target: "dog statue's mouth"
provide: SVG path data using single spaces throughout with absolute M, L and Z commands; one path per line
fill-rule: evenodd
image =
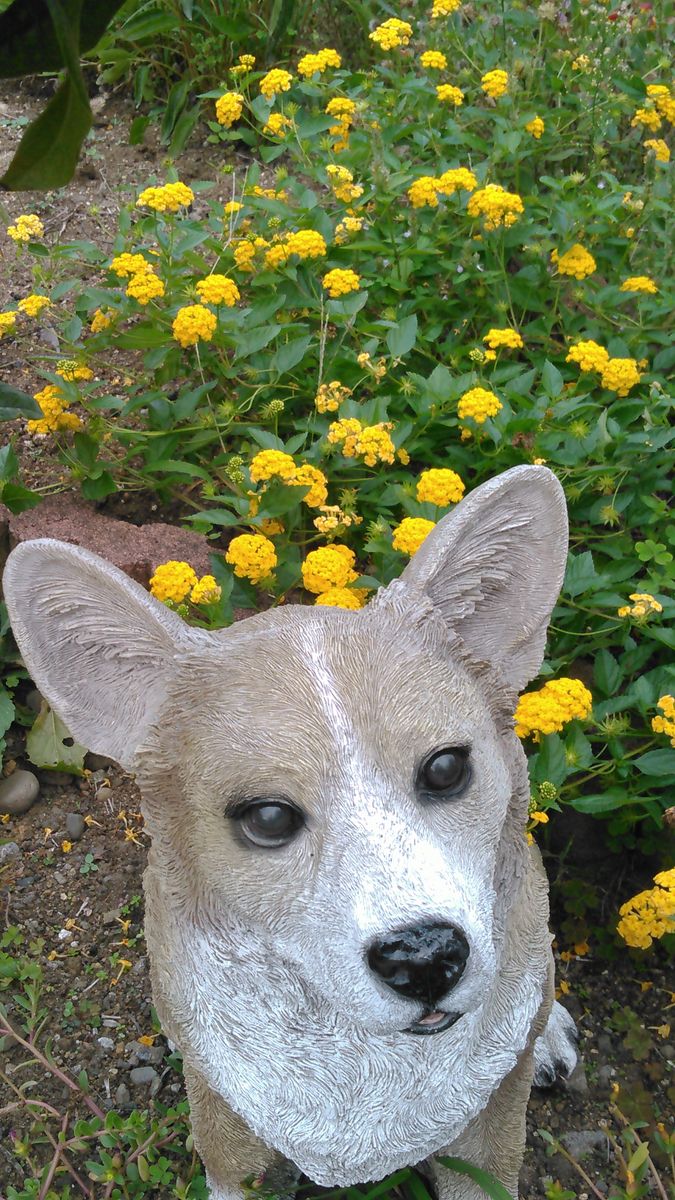
M 458 1012 L 446 1012 L 442 1010 L 428 1010 L 420 1019 L 409 1026 L 403 1032 L 421 1035 L 429 1035 L 439 1033 L 449 1028 L 457 1022 L 463 1014 Z

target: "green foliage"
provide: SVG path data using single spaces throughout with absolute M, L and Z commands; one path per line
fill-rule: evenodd
M 39 768 L 65 772 L 71 774 L 82 774 L 86 749 L 73 740 L 63 722 L 47 703 L 43 702 L 41 709 L 26 739 L 26 751 L 31 762 Z
M 54 188 L 65 185 L 73 175 L 83 141 L 92 123 L 92 119 L 86 87 L 80 64 L 80 54 L 94 45 L 123 0 L 62 0 L 44 0 L 44 4 L 35 4 L 35 0 L 14 0 L 0 16 L 0 79 L 65 68 L 67 73 L 56 92 L 43 111 L 27 128 L 11 161 L 0 181 L 0 186 L 11 191 Z

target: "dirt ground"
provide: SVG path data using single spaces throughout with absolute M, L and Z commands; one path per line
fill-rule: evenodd
M 30 812 L 0 825 L 0 841 L 16 842 L 19 854 L 0 875 L 0 929 L 19 926 L 28 940 L 45 939 L 41 956 L 47 983 L 46 1001 L 56 1063 L 74 1076 L 86 1069 L 98 1104 L 125 1112 L 182 1096 L 182 1084 L 161 1034 L 150 1047 L 137 1040 L 154 1036 L 140 885 L 147 847 L 134 782 L 115 768 L 90 760 L 91 774 L 82 780 L 40 772 L 41 793 Z M 675 1060 L 674 983 L 659 952 L 638 956 L 626 952 L 610 961 L 597 955 L 591 942 L 588 952 L 558 962 L 564 1002 L 579 1024 L 582 1063 L 570 1081 L 549 1091 L 534 1091 L 530 1105 L 528 1147 L 521 1181 L 523 1197 L 540 1200 L 551 1178 L 583 1197 L 589 1189 L 562 1155 L 548 1156 L 539 1128 L 563 1140 L 602 1194 L 609 1192 L 619 1176 L 598 1124 L 608 1119 L 612 1095 L 629 1117 L 657 1123 L 675 1109 L 672 1069 Z M 96 123 L 72 186 L 57 193 L 4 195 L 1 203 L 11 217 L 30 210 L 43 218 L 49 238 L 92 238 L 101 246 L 111 245 L 119 207 L 131 188 L 165 172 L 165 152 L 151 129 L 143 146 L 129 147 L 126 134 L 134 112 L 127 100 L 103 96 L 95 98 Z M 32 88 L 6 84 L 0 92 L 0 167 L 2 171 L 39 99 Z M 218 179 L 224 155 L 197 140 L 176 164 L 182 179 Z M 3 305 L 25 294 L 29 280 L 22 258 L 1 238 L 0 281 Z M 21 387 L 32 385 L 19 350 L 9 339 L 0 348 L 0 376 Z M 10 1123 L 0 1115 L 0 1191 L 20 1179 L 9 1139 Z M 63 1105 L 63 1085 L 37 1071 L 41 1096 Z M 15 1045 L 0 1047 L 0 1064 L 10 1077 L 21 1056 Z M 8 755 L 24 767 L 22 735 L 17 733 Z M 36 450 L 32 476 L 39 480 L 41 468 L 55 470 Z M 93 819 L 76 838 L 69 832 L 82 824 L 77 815 Z M 146 1065 L 145 1082 L 132 1081 L 131 1071 Z M 595 865 L 584 868 L 593 880 Z M 228 184 L 220 175 L 224 198 Z

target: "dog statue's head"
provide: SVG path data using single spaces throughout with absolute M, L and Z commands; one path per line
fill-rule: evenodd
M 221 938 L 223 990 L 252 994 L 296 989 L 278 1000 L 291 1026 L 313 1012 L 327 1030 L 333 1023 L 411 1046 L 465 1038 L 464 1020 L 483 1011 L 497 984 L 513 904 L 527 869 L 524 831 L 528 799 L 526 764 L 511 721 L 518 691 L 540 670 L 548 622 L 563 579 L 567 544 L 564 492 L 546 468 L 518 467 L 477 488 L 436 525 L 401 576 L 361 611 L 299 606 L 277 607 L 217 633 L 191 628 L 118 570 L 86 551 L 50 540 L 22 544 L 10 556 L 3 581 L 13 629 L 32 678 L 79 742 L 138 773 L 156 866 L 170 876 L 169 894 L 210 944 Z M 546 925 L 546 903 L 526 920 Z M 249 1017 L 265 1040 L 265 1013 Z M 228 944 L 227 929 L 237 927 L 236 946 Z M 228 1010 L 238 1020 L 235 995 Z

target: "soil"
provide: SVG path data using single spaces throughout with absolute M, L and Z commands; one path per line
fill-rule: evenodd
M 129 1072 L 139 1064 L 138 1038 L 155 1036 L 144 940 L 141 883 L 147 846 L 133 778 L 90 758 L 90 773 L 82 779 L 39 772 L 42 792 L 30 812 L 0 825 L 0 841 L 15 841 L 20 853 L 0 871 L 1 929 L 18 925 L 28 941 L 45 940 L 39 956 L 43 966 L 55 1063 L 74 1076 L 86 1069 L 97 1104 L 123 1112 L 174 1101 L 183 1095 L 182 1078 L 161 1034 L 153 1043 L 154 1084 L 132 1084 Z M 544 1197 L 550 1179 L 583 1195 L 591 1190 L 562 1155 L 548 1156 L 540 1128 L 561 1139 L 573 1134 L 597 1135 L 600 1122 L 610 1120 L 609 1103 L 617 1098 L 625 1115 L 654 1124 L 675 1108 L 672 1074 L 675 1034 L 669 1028 L 675 995 L 659 950 L 643 956 L 624 952 L 609 960 L 596 952 L 591 939 L 590 950 L 557 964 L 566 991 L 562 998 L 578 1023 L 582 1064 L 567 1083 L 533 1093 L 528 1116 L 528 1147 L 521 1180 L 522 1194 L 534 1200 Z M 4 194 L 2 201 L 11 217 L 32 210 L 43 218 L 49 239 L 88 238 L 111 247 L 119 209 L 131 188 L 165 172 L 165 152 L 150 129 L 142 146 L 129 147 L 127 133 L 134 112 L 128 100 L 113 96 L 97 97 L 96 123 L 73 184 L 57 193 Z M 4 167 L 29 118 L 37 112 L 43 100 L 29 85 L 5 84 L 0 92 L 0 171 Z M 45 445 L 19 436 L 18 445 L 29 483 L 64 485 L 63 468 Z M 182 179 L 219 178 L 223 151 L 193 145 L 175 164 Z M 600 1147 L 583 1159 L 583 1169 L 602 1195 L 619 1180 L 616 1158 Z M 0 376 L 29 391 L 36 384 L 15 341 L 2 339 Z M 9 1136 L 19 1123 L 0 1115 L 0 1192 L 21 1178 Z M 31 280 L 22 257 L 5 244 L 0 269 L 6 274 L 9 300 L 25 294 Z M 35 1068 L 40 1097 L 64 1109 L 63 1083 Z M 0 1044 L 0 1067 L 11 1078 L 23 1056 L 19 1046 Z M 79 840 L 67 839 L 66 817 L 77 813 L 93 819 Z M 27 768 L 21 731 L 15 731 L 8 756 Z M 135 506 L 120 496 L 114 514 L 137 520 Z M 578 866 L 590 882 L 597 883 L 598 860 Z M 621 880 L 624 898 L 631 894 L 630 877 Z M 223 197 L 227 198 L 227 182 L 220 176 Z

